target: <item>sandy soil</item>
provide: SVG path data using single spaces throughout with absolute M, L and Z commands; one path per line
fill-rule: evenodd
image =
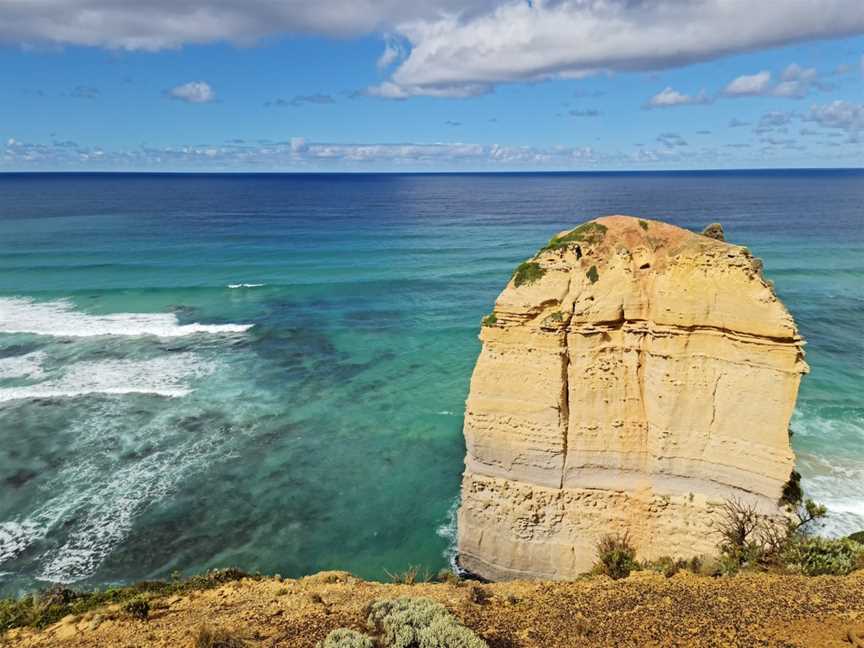
M 97 610 L 78 618 L 70 617 L 40 632 L 27 629 L 10 631 L 0 644 L 17 647 L 44 646 L 94 647 L 191 647 L 197 630 L 205 623 L 241 634 L 251 648 L 268 647 L 312 648 L 333 629 L 344 626 L 364 631 L 365 607 L 372 600 L 402 596 L 429 597 L 446 605 L 458 618 L 484 638 L 492 648 L 555 648 L 589 646 L 637 647 L 666 646 L 776 646 L 851 647 L 849 631 L 864 633 L 864 570 L 845 577 L 803 577 L 756 574 L 722 578 L 704 577 L 682 572 L 671 578 L 641 571 L 620 582 L 599 577 L 572 582 L 532 582 L 395 585 L 361 581 L 343 572 L 326 572 L 299 580 L 240 580 L 214 589 L 154 600 L 149 621 L 133 620 L 116 607 Z

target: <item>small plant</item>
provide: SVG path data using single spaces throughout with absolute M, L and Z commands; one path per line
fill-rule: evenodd
M 668 578 L 672 577 L 680 571 L 689 568 L 688 561 L 681 559 L 675 559 L 669 556 L 663 556 L 651 561 L 647 561 L 640 564 L 641 568 L 657 572 Z
M 758 552 L 757 536 L 759 531 L 763 528 L 763 518 L 752 504 L 748 504 L 737 498 L 732 498 L 725 501 L 720 511 L 720 517 L 715 523 L 715 529 L 721 538 L 720 545 L 720 551 L 722 555 L 733 559 L 740 565 L 751 560 Z
M 443 605 L 426 598 L 401 598 L 397 599 L 376 601 L 371 605 L 368 621 L 369 627 L 379 635 L 380 643 L 389 648 L 488 648 L 487 644 L 472 631 L 460 624 Z
M 317 648 L 374 648 L 374 643 L 372 639 L 366 635 L 350 629 L 340 628 L 330 632 L 327 636 L 324 641 L 317 644 Z
M 523 285 L 530 285 L 541 279 L 547 271 L 535 262 L 523 262 L 518 266 L 514 272 L 513 277 L 514 286 L 518 288 Z
M 480 605 L 484 604 L 489 600 L 490 596 L 486 589 L 485 589 L 480 585 L 475 583 L 470 586 L 469 591 L 469 600 L 473 603 Z
M 482 319 L 482 326 L 490 327 L 496 325 L 498 320 L 496 315 L 494 311 Z
M 592 265 L 586 273 L 586 276 L 590 281 L 593 284 L 597 282 L 599 278 L 599 275 L 597 270 L 596 265 Z
M 640 219 L 638 222 L 639 226 L 645 231 L 647 231 L 649 227 L 649 226 L 648 222 Z
M 864 531 L 859 531 L 848 536 L 848 539 L 858 543 L 864 545 Z
M 791 506 L 796 506 L 801 503 L 803 496 L 803 491 L 800 484 L 801 480 L 801 475 L 797 471 L 793 470 L 790 475 L 789 479 L 784 486 L 780 500 L 781 504 L 785 504 Z
M 809 576 L 826 575 L 846 575 L 857 569 L 864 567 L 864 546 L 854 541 L 847 539 L 829 539 L 818 537 L 811 537 L 792 543 L 784 557 L 784 561 L 789 569 Z
M 570 246 L 572 244 L 583 242 L 591 244 L 597 244 L 603 241 L 608 227 L 594 221 L 583 224 L 566 234 L 560 237 L 553 237 L 542 250 L 556 250 Z M 578 256 L 582 256 L 580 251 Z
M 247 643 L 236 634 L 223 628 L 216 628 L 205 625 L 198 629 L 193 638 L 193 644 L 194 648 L 246 648 Z
M 384 571 L 392 582 L 396 584 L 413 585 L 419 582 L 429 582 L 431 579 L 431 575 L 428 569 L 421 570 L 421 566 L 417 565 L 409 565 L 407 569 L 401 572 L 391 572 L 385 569 Z
M 463 581 L 461 577 L 451 569 L 446 568 L 440 570 L 436 576 L 435 580 L 439 582 L 457 586 L 462 585 Z
M 124 604 L 123 611 L 130 616 L 141 621 L 145 621 L 149 618 L 150 608 L 148 600 L 143 597 L 137 597 Z
M 634 570 L 638 568 L 638 564 L 635 559 L 636 552 L 630 541 L 629 532 L 624 534 L 608 535 L 602 537 L 597 546 L 597 554 L 598 560 L 594 567 L 595 572 L 606 575 L 614 579 L 626 578 Z

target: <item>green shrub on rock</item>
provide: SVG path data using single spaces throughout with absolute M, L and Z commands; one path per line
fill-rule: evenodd
M 846 575 L 859 568 L 864 567 L 864 545 L 848 539 L 829 539 L 818 537 L 810 537 L 794 543 L 789 548 L 784 557 L 784 561 L 790 570 L 802 573 L 810 576 L 825 575 Z
M 366 635 L 350 629 L 340 628 L 330 632 L 322 643 L 318 643 L 318 648 L 374 648 L 374 644 L 371 638 Z
M 523 262 L 515 269 L 513 276 L 513 284 L 517 288 L 523 285 L 530 285 L 541 279 L 545 274 L 546 270 L 538 264 L 534 262 Z
M 859 543 L 860 544 L 864 545 L 864 531 L 859 531 L 848 536 L 848 539 Z
M 444 606 L 429 598 L 402 598 L 376 601 L 372 604 L 367 624 L 379 635 L 382 645 L 388 648 L 488 648 L 487 644 L 469 629 L 461 625 L 457 621 Z

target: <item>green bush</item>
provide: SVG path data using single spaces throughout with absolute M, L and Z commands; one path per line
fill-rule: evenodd
M 796 506 L 802 502 L 803 498 L 803 491 L 800 484 L 801 476 L 797 471 L 793 470 L 790 475 L 789 479 L 784 486 L 780 500 L 781 504 Z
M 829 539 L 818 537 L 811 537 L 792 543 L 784 556 L 785 563 L 790 570 L 802 573 L 810 576 L 825 575 L 845 575 L 864 566 L 864 546 L 852 540 L 846 539 Z
M 382 645 L 388 648 L 488 648 L 486 643 L 469 629 L 459 624 L 443 605 L 426 598 L 403 598 L 376 601 L 372 604 L 368 618 L 368 626 L 379 634 Z
M 849 539 L 858 543 L 864 545 L 864 531 L 859 531 L 848 536 L 848 540 Z
M 594 567 L 596 573 L 604 574 L 614 579 L 626 578 L 631 572 L 639 567 L 635 559 L 635 550 L 630 543 L 629 534 L 619 535 L 605 535 L 599 542 L 597 546 L 597 554 L 598 560 Z
M 599 278 L 599 274 L 595 265 L 592 265 L 586 273 L 586 276 L 590 281 L 593 284 L 597 282 Z
M 531 285 L 543 277 L 546 271 L 538 264 L 534 262 L 523 262 L 518 266 L 514 272 L 513 277 L 514 286 L 518 288 L 523 285 Z
M 123 611 L 132 617 L 145 622 L 149 617 L 150 607 L 148 600 L 143 597 L 137 597 L 124 604 Z
M 647 231 L 649 227 L 649 223 L 646 221 L 640 219 L 638 222 L 640 227 L 644 230 Z
M 494 326 L 497 322 L 497 315 L 493 312 L 486 316 L 482 320 L 482 326 L 488 326 L 486 327 Z
M 318 644 L 318 648 L 374 648 L 374 644 L 371 638 L 363 634 L 353 630 L 343 628 L 339 628 L 330 632 L 327 636 L 324 641 Z

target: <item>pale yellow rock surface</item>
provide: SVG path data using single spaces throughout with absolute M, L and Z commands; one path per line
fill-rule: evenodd
M 747 249 L 660 222 L 609 215 L 558 236 L 558 243 L 538 252 L 522 278 L 516 273 L 495 303 L 494 316 L 481 329 L 482 350 L 472 377 L 465 419 L 467 453 L 459 518 L 459 560 L 464 568 L 488 578 L 571 578 L 592 568 L 597 540 L 606 533 L 629 532 L 639 558 L 686 557 L 713 552 L 718 539 L 712 523 L 723 500 L 734 497 L 756 505 L 766 515 L 782 515 L 777 501 L 794 465 L 787 431 L 802 374 L 807 372 L 802 341 L 791 316 L 762 275 L 761 264 Z

